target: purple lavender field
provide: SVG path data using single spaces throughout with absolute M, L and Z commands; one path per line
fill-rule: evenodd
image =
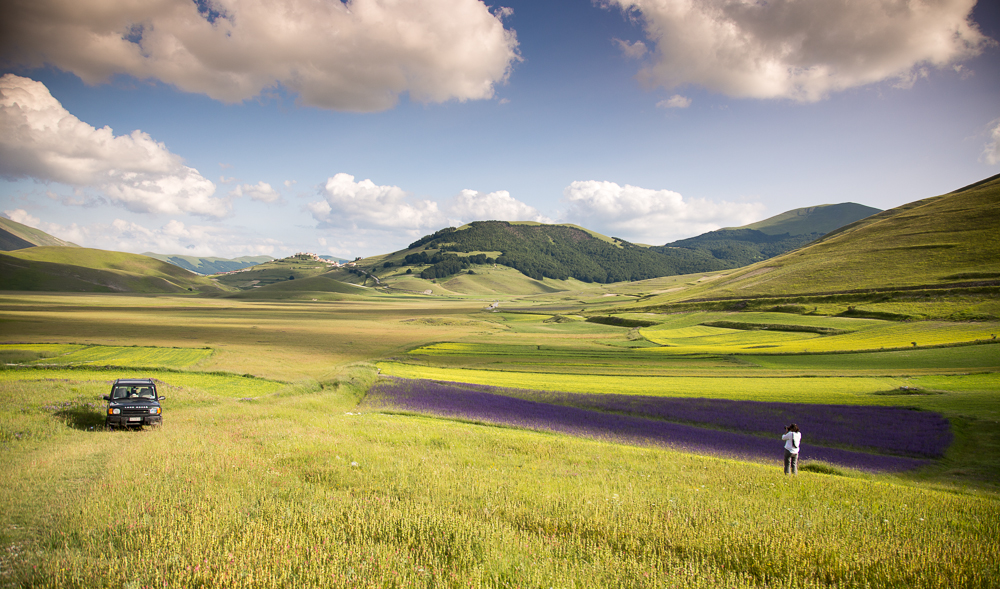
M 898 415 L 882 411 L 894 408 L 795 404 L 651 397 L 629 397 L 611 394 L 605 403 L 602 395 L 557 394 L 575 400 L 573 404 L 545 403 L 497 393 L 499 388 L 424 380 L 383 378 L 372 387 L 366 400 L 367 405 L 376 409 L 395 409 L 559 432 L 624 442 L 664 445 L 683 450 L 754 459 L 776 459 L 783 454 L 783 442 L 779 439 L 785 423 L 796 420 L 803 432 L 802 461 L 814 460 L 866 471 L 900 471 L 913 469 L 928 463 L 927 459 L 862 452 L 814 445 L 823 439 L 809 427 L 830 424 L 826 429 L 848 439 L 863 438 L 887 423 L 896 428 Z M 740 424 L 754 424 L 743 430 L 767 433 L 768 437 L 670 422 L 665 419 L 693 421 L 716 427 L 742 428 Z M 878 450 L 893 452 L 902 443 L 894 440 L 889 446 L 871 445 Z M 920 432 L 907 425 L 905 430 L 919 437 Z M 576 401 L 592 403 L 589 407 L 576 406 Z M 826 419 L 801 417 L 811 415 L 827 415 Z M 864 416 L 864 409 L 874 410 L 872 417 Z M 922 413 L 903 409 L 901 415 Z M 911 447 L 934 448 L 923 443 Z M 777 406 L 769 416 L 767 406 Z M 623 398 L 636 403 L 623 405 Z M 842 409 L 845 413 L 830 416 Z
M 796 423 L 813 444 L 851 447 L 856 449 L 921 458 L 942 458 L 953 439 L 948 420 L 938 413 L 901 407 L 789 403 L 697 398 L 676 398 L 611 394 L 582 394 L 514 389 L 470 384 L 450 383 L 459 387 L 543 402 L 607 412 L 701 425 L 769 436 L 782 431 L 785 424 Z

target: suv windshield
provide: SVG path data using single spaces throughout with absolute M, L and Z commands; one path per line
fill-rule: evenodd
M 147 386 L 138 386 L 132 385 L 130 386 L 122 385 L 114 387 L 111 397 L 112 400 L 140 399 L 151 400 L 155 400 L 156 396 L 153 387 Z

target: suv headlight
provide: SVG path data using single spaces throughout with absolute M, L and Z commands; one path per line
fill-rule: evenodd
M 160 414 L 161 409 L 158 407 L 154 407 L 149 409 L 150 414 Z
M 121 413 L 121 412 L 120 408 L 108 408 L 108 414 L 111 415 L 117 415 Z

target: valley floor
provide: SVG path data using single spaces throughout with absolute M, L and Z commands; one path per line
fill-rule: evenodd
M 0 447 L 6 467 L 0 475 L 0 586 L 92 587 L 96 586 L 591 587 L 991 587 L 1000 582 L 1000 350 L 991 335 L 1000 331 L 997 322 L 900 322 L 785 313 L 622 314 L 643 324 L 612 325 L 586 321 L 586 314 L 553 311 L 547 298 L 517 300 L 521 313 L 483 311 L 493 301 L 386 295 L 368 300 L 275 302 L 207 298 L 13 293 L 0 298 Z M 572 431 L 429 408 L 434 394 L 452 405 L 544 408 L 552 414 L 597 416 L 617 423 L 634 418 L 704 431 L 719 439 L 738 434 L 774 441 L 775 453 L 740 458 Z M 104 431 L 102 397 L 115 377 L 157 378 L 165 407 L 164 426 L 144 431 Z M 813 458 L 796 478 L 781 474 L 781 424 L 785 418 L 813 423 L 814 447 L 919 462 L 916 470 L 870 469 Z M 847 413 L 847 406 L 875 415 L 898 434 L 896 443 Z M 909 418 L 941 419 L 947 434 L 920 451 L 909 445 L 935 427 Z M 385 386 L 410 381 L 408 402 Z

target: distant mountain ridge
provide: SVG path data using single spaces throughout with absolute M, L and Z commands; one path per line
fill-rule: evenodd
M 199 274 L 208 275 L 234 271 L 239 270 L 274 260 L 271 256 L 246 256 L 230 259 L 215 257 L 203 257 L 169 254 L 161 254 L 145 251 L 142 255 L 166 262 Z
M 45 246 L 79 247 L 75 244 L 55 237 L 37 229 L 21 224 L 9 219 L 0 217 L 0 251 L 13 251 L 32 247 Z
M 853 203 L 843 203 L 795 209 L 755 223 L 735 228 L 727 228 L 709 232 L 696 237 L 676 241 L 650 249 L 669 255 L 671 251 L 681 248 L 696 252 L 705 258 L 705 270 L 730 269 L 745 266 L 795 250 L 819 239 L 830 232 L 880 212 L 882 210 Z

